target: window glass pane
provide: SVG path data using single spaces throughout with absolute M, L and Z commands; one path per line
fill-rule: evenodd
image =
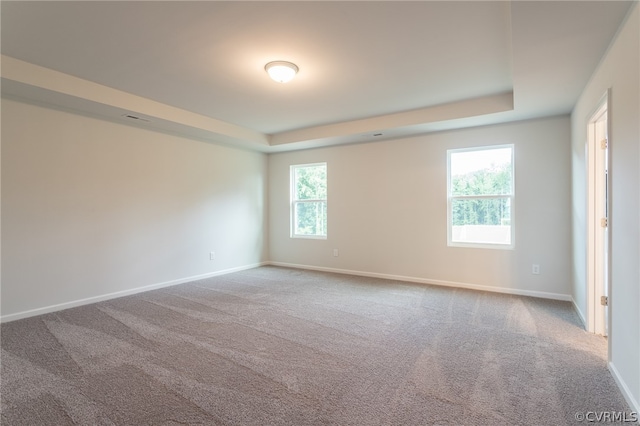
M 297 200 L 314 199 L 326 199 L 327 194 L 326 175 L 326 165 L 320 165 L 316 166 L 298 167 L 295 170 L 295 196 Z
M 503 244 L 511 244 L 511 214 L 510 197 L 489 199 L 451 199 L 452 228 L 451 235 L 452 242 Z
M 294 235 L 307 235 L 326 236 L 327 215 L 326 202 L 323 201 L 319 202 L 295 202 Z
M 471 195 L 503 195 L 512 194 L 512 175 L 513 171 L 512 162 L 512 147 L 456 152 L 450 153 L 450 190 L 452 196 Z

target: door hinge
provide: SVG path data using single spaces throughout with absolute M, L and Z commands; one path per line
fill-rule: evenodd
M 601 227 L 606 228 L 608 225 L 608 219 L 606 218 L 602 218 L 601 221 Z
M 608 297 L 606 296 L 601 296 L 601 297 L 600 301 L 601 305 L 606 306 L 608 306 Z
M 606 139 L 602 139 L 600 145 L 602 150 L 603 149 L 607 149 L 608 145 L 608 140 Z

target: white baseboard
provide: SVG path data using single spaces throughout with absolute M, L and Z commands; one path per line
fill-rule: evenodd
M 566 301 L 572 301 L 572 295 L 537 291 L 508 288 L 496 287 L 474 284 L 413 277 L 387 274 L 322 267 L 313 266 L 278 262 L 268 262 L 269 265 L 301 269 L 321 271 L 360 276 L 386 279 L 417 283 L 460 288 L 525 296 Z
M 571 299 L 574 309 L 578 315 L 578 316 L 582 323 L 586 331 L 587 328 L 586 319 L 583 313 L 578 306 L 573 298 L 573 296 Z
M 279 266 L 300 269 L 312 270 L 386 279 L 418 283 L 477 290 L 558 300 L 572 301 L 571 295 L 536 291 L 494 287 L 475 284 L 428 279 L 414 277 L 367 272 L 287 263 L 267 261 L 213 272 L 130 289 L 44 307 L 1 316 L 0 321 L 3 323 L 89 304 L 161 288 L 240 271 L 267 265 Z M 584 321 L 579 310 L 580 317 Z
M 640 403 L 635 399 L 630 390 L 620 375 L 618 371 L 613 363 L 609 362 L 608 367 L 615 381 L 633 412 L 640 414 Z
M 268 265 L 269 261 L 253 264 L 212 272 L 149 285 L 111 293 L 86 298 L 44 307 L 2 316 L 0 318 L 0 322 L 4 323 L 30 317 L 49 313 L 71 308 L 135 294 L 156 289 L 162 288 L 217 276 Z

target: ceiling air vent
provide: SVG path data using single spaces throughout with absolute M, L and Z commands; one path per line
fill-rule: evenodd
M 127 113 L 128 114 L 123 114 L 122 116 L 127 119 L 133 121 L 145 122 L 147 123 L 151 121 L 149 120 L 136 115 Z

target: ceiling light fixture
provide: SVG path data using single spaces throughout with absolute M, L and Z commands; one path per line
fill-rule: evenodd
M 265 70 L 274 81 L 281 83 L 285 83 L 291 80 L 297 73 L 299 69 L 295 64 L 289 62 L 283 61 L 275 61 L 265 64 Z

